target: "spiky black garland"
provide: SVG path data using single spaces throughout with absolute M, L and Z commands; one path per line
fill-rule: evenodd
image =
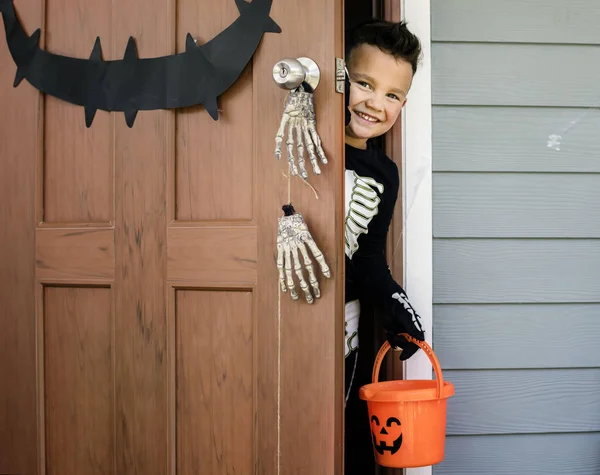
M 47 52 L 38 46 L 40 35 L 39 29 L 28 37 L 17 17 L 12 0 L 0 0 L 0 11 L 3 17 L 9 49 L 17 67 L 17 71 L 14 83 L 15 88 L 24 78 L 41 92 L 84 107 L 86 126 L 90 127 L 98 109 L 123 112 L 128 126 L 132 127 L 139 110 L 150 110 L 180 108 L 203 104 L 213 119 L 218 120 L 217 98 L 234 84 L 254 54 L 265 32 L 281 33 L 281 28 L 269 17 L 272 0 L 253 0 L 250 4 L 243 0 L 235 0 L 240 16 L 227 28 L 207 43 L 198 46 L 191 35 L 187 34 L 185 52 L 161 57 L 140 59 L 134 39 L 130 37 L 122 60 L 103 61 L 100 38 L 96 39 L 89 59 L 72 58 Z

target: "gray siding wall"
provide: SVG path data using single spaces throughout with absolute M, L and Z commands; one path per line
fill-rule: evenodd
M 434 469 L 434 475 L 600 475 L 600 0 L 432 0 L 434 275 L 434 346 L 445 371 L 445 377 L 456 385 L 456 396 L 449 402 L 446 460 Z M 561 135 L 560 151 L 546 146 L 552 134 Z

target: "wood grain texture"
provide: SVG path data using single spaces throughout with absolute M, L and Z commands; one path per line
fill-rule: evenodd
M 434 303 L 551 303 L 600 302 L 600 240 L 524 240 L 508 239 L 496 240 L 474 239 L 434 239 L 433 267 L 434 271 Z
M 83 108 L 49 96 L 45 98 L 44 121 L 44 151 L 43 172 L 44 221 L 66 223 L 107 223 L 113 221 L 113 133 L 111 115 L 106 112 L 98 110 L 92 128 L 86 128 Z M 104 59 L 111 59 L 112 24 L 112 12 L 111 1 L 88 3 L 77 0 L 46 0 L 46 27 L 42 33 L 46 35 L 46 48 L 54 53 L 79 58 L 89 58 L 96 37 L 100 36 L 104 52 Z
M 600 347 L 597 342 L 600 331 L 600 304 L 540 304 L 518 305 L 434 305 L 434 347 L 444 369 L 543 368 L 600 367 Z
M 600 109 L 556 108 L 472 107 L 437 106 L 433 108 L 433 171 L 538 172 L 600 172 L 600 143 L 597 139 L 597 132 L 600 128 Z M 561 135 L 560 151 L 546 147 L 551 134 Z
M 596 107 L 600 101 L 600 95 L 597 89 L 597 79 L 600 72 L 600 49 L 592 46 L 503 44 L 460 44 L 438 43 L 432 45 L 432 104 L 521 106 Z
M 510 0 L 499 2 L 492 0 L 431 0 L 432 24 L 432 41 L 515 42 L 532 43 L 557 43 L 600 44 L 600 35 L 596 27 L 600 21 L 600 11 L 594 1 L 580 0 L 565 2 L 561 0 L 529 0 L 525 2 L 518 0 Z
M 447 434 L 486 434 L 591 432 L 600 431 L 600 411 L 597 410 L 600 405 L 600 368 L 588 369 L 510 370 L 476 371 L 448 370 L 444 372 L 444 377 L 455 385 L 456 394 L 448 403 L 448 416 Z
M 519 237 L 600 238 L 600 174 L 535 174 L 445 173 L 439 172 L 434 174 L 433 187 L 433 228 L 435 237 Z
M 100 280 L 112 280 L 114 276 L 114 229 L 37 229 L 36 258 L 37 278 L 45 282 L 59 281 Z
M 600 433 L 584 433 L 580 434 L 525 435 L 448 437 L 446 443 L 446 458 L 440 465 L 433 467 L 433 475 L 514 475 L 518 474 L 537 475 L 594 475 L 600 472 L 600 460 L 598 456 L 598 446 L 600 442 Z
M 254 358 L 254 309 L 252 292 L 176 291 L 176 309 L 177 373 L 176 378 L 177 396 L 177 475 L 193 475 L 203 473 L 214 475 L 226 475 L 234 473 L 253 474 L 255 441 Z
M 178 462 L 176 435 L 203 431 L 194 414 L 180 411 L 177 428 L 174 370 L 176 346 L 167 324 L 167 296 L 175 293 L 167 274 L 169 267 L 168 250 L 187 249 L 188 243 L 169 242 L 168 229 L 186 231 L 176 219 L 200 221 L 243 233 L 246 239 L 204 240 L 203 246 L 214 245 L 213 254 L 230 245 L 229 256 L 255 254 L 237 268 L 255 264 L 257 270 L 243 282 L 187 281 L 181 286 L 208 285 L 240 294 L 252 287 L 252 331 L 252 375 L 252 397 L 251 427 L 244 423 L 239 431 L 251 431 L 251 450 L 238 461 L 257 475 L 292 473 L 302 475 L 341 473 L 343 405 L 343 215 L 343 186 L 342 95 L 334 93 L 334 57 L 342 57 L 342 1 L 334 0 L 324 5 L 312 0 L 302 5 L 274 5 L 272 15 L 287 35 L 266 35 L 240 83 L 222 97 L 223 118 L 215 125 L 203 110 L 139 112 L 133 128 L 129 130 L 121 113 L 98 115 L 91 130 L 83 130 L 83 110 L 50 101 L 47 113 L 47 142 L 39 135 L 40 151 L 47 149 L 47 156 L 35 155 L 37 93 L 32 91 L 31 111 L 23 115 L 32 131 L 25 140 L 18 130 L 7 126 L 10 152 L 22 165 L 8 161 L 15 172 L 7 175 L 7 203 L 31 207 L 24 211 L 5 213 L 18 224 L 7 231 L 9 273 L 1 275 L 11 298 L 5 348 L 10 354 L 0 364 L 15 389 L 1 398 L 3 416 L 1 471 L 36 474 L 36 450 L 43 467 L 76 470 L 84 458 L 57 459 L 56 452 L 65 451 L 52 434 L 66 430 L 58 417 L 53 418 L 47 435 L 40 423 L 40 451 L 36 446 L 34 308 L 43 309 L 42 297 L 35 298 L 35 218 L 39 224 L 41 264 L 53 259 L 51 276 L 40 266 L 40 281 L 57 281 L 61 292 L 79 284 L 78 292 L 100 283 L 112 287 L 108 303 L 114 319 L 112 392 L 113 460 L 108 470 L 121 475 L 172 475 L 196 456 L 192 441 Z M 271 73 L 274 62 L 291 55 L 313 57 L 324 74 L 317 97 L 318 131 L 330 160 L 321 177 L 314 177 L 320 200 L 301 182 L 293 181 L 291 200 L 303 213 L 333 272 L 331 281 L 320 276 L 322 297 L 314 306 L 282 299 L 279 307 L 274 238 L 282 204 L 288 202 L 284 162 L 278 163 L 273 156 L 274 134 L 280 121 L 285 93 L 272 83 Z M 111 2 L 91 11 L 72 1 L 51 0 L 51 28 L 68 30 L 51 45 L 78 58 L 90 56 L 77 41 L 97 34 L 102 36 L 105 59 L 121 59 L 129 36 L 134 36 L 141 58 L 173 54 L 188 28 L 202 39 L 235 19 L 234 1 L 199 7 L 168 2 Z M 79 457 L 93 456 L 99 471 L 106 469 L 105 428 L 94 443 L 86 434 L 80 441 L 94 446 L 78 452 Z M 106 258 L 99 265 L 97 250 L 110 254 L 110 247 L 95 243 L 97 231 L 103 244 L 113 240 L 114 271 L 109 271 Z M 72 377 L 75 366 L 52 366 L 54 381 Z M 67 414 L 66 396 L 54 382 L 47 396 L 61 401 L 60 410 Z M 76 294 L 63 294 L 62 305 L 93 305 Z M 17 97 L 3 120 L 10 124 L 20 115 Z M 101 332 L 88 349 L 94 354 L 107 337 Z M 88 380 L 71 381 L 78 392 L 86 392 Z M 197 370 L 196 362 L 182 359 L 184 369 Z M 41 4 L 34 26 L 44 28 Z M 215 438 L 233 432 L 215 427 Z M 64 21 L 58 15 L 65 7 L 72 10 Z M 9 89 L 15 74 L 2 75 Z M 248 321 L 247 314 L 234 314 L 241 324 Z M 43 374 L 40 370 L 39 396 L 43 399 Z M 195 319 L 198 312 L 190 305 L 186 314 Z M 197 12 L 188 27 L 186 11 Z M 220 464 L 218 446 L 211 464 Z M 52 336 L 56 342 L 63 336 L 56 328 Z M 43 418 L 45 408 L 42 400 L 37 409 Z M 104 265 L 101 278 L 91 275 Z M 181 133 L 174 127 L 179 113 Z M 75 134 L 70 143 L 64 129 Z M 187 173 L 192 190 L 186 192 Z M 190 206 L 178 209 L 177 200 Z M 111 134 L 102 138 L 104 126 Z M 107 323 L 101 319 L 86 325 Z M 175 12 L 182 12 L 179 25 Z
M 185 221 L 238 220 L 249 221 L 253 219 L 254 173 L 253 139 L 255 130 L 253 119 L 253 102 L 252 63 L 244 71 L 237 83 L 219 98 L 219 121 L 214 121 L 202 107 L 194 107 L 177 114 L 175 189 L 176 219 Z M 201 44 L 210 40 L 238 18 L 239 12 L 234 1 L 222 1 L 200 2 L 192 0 L 177 0 L 177 44 L 178 52 L 185 51 L 185 35 L 188 31 Z M 261 81 L 273 81 L 266 75 Z
M 243 227 L 206 227 L 187 228 L 175 227 L 168 230 L 169 253 L 168 258 L 168 280 L 177 284 L 188 283 L 200 283 L 213 285 L 225 285 L 235 283 L 240 283 L 250 286 L 256 283 L 257 275 L 257 264 L 256 260 L 257 246 L 257 228 L 247 226 Z
M 35 322 L 35 195 L 39 132 L 38 123 L 41 100 L 39 93 L 24 82 L 19 88 L 13 88 L 16 67 L 8 50 L 2 25 L 2 38 L 0 42 L 0 178 L 0 388 L 0 473 L 13 474 L 35 474 L 37 468 L 36 363 Z M 19 16 L 26 30 L 31 33 L 43 23 L 42 0 L 18 0 Z
M 173 111 L 143 111 L 138 114 L 133 128 L 128 128 L 123 114 L 114 114 L 115 142 L 115 197 L 116 201 L 115 248 L 116 382 L 116 466 L 118 475 L 164 475 L 168 473 L 168 390 L 166 349 L 167 335 L 166 319 L 167 217 L 167 197 L 166 188 L 169 154 L 173 154 Z M 173 14 L 174 3 L 157 0 L 136 1 L 113 3 L 114 10 L 112 19 L 115 55 L 121 58 L 130 35 L 136 39 L 140 58 L 172 54 L 174 50 L 175 27 Z
M 257 363 L 258 368 L 268 367 L 276 361 L 275 347 L 281 347 L 280 397 L 278 405 L 278 374 L 274 365 L 271 373 L 263 373 L 257 387 L 259 402 L 257 473 L 261 475 L 282 474 L 307 475 L 343 473 L 341 468 L 343 435 L 343 269 L 344 261 L 343 226 L 343 167 L 343 95 L 335 93 L 335 57 L 343 57 L 342 2 L 338 0 L 326 1 L 308 0 L 301 3 L 273 2 L 271 16 L 281 26 L 283 33 L 277 36 L 265 36 L 253 66 L 254 104 L 260 104 L 254 110 L 255 130 L 265 132 L 256 135 L 255 150 L 257 176 L 262 177 L 257 187 L 256 209 L 261 211 L 258 220 L 258 286 L 257 305 L 261 312 L 256 333 L 261 337 Z M 329 161 L 318 178 L 311 174 L 311 183 L 320 194 L 317 202 L 311 189 L 299 180 L 291 181 L 291 200 L 288 199 L 288 183 L 281 173 L 287 171 L 287 162 L 274 159 L 274 135 L 280 123 L 285 92 L 273 85 L 271 75 L 273 65 L 282 58 L 310 56 L 321 68 L 321 81 L 315 97 L 318 131 Z M 277 218 L 282 215 L 281 206 L 289 201 L 305 216 L 308 226 L 332 270 L 332 278 L 328 280 L 320 275 L 322 298 L 312 306 L 300 301 L 295 303 L 285 294 L 281 294 L 281 305 L 278 313 L 277 274 L 275 263 Z M 281 425 L 279 445 L 277 439 L 278 407 Z
M 106 288 L 49 288 L 44 291 L 44 370 L 46 465 L 46 475 L 114 475 L 114 431 L 113 332 L 111 290 Z

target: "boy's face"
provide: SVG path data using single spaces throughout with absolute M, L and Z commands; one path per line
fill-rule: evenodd
M 376 46 L 363 44 L 353 50 L 348 66 L 351 84 L 349 99 L 349 109 L 351 113 L 351 122 L 346 128 L 346 143 L 357 148 L 366 148 L 367 140 L 384 134 L 394 125 L 406 101 L 406 97 L 412 82 L 413 74 L 411 65 L 405 61 L 396 59 L 391 55 L 383 52 Z

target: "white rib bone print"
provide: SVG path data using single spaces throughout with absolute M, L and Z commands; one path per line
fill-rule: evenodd
M 384 190 L 384 186 L 373 179 L 369 177 L 362 177 L 358 175 L 352 170 L 345 170 L 345 252 L 350 259 L 359 248 L 358 239 L 361 234 L 368 233 L 368 227 L 371 221 L 379 212 L 378 207 L 381 201 L 377 193 L 382 194 Z

